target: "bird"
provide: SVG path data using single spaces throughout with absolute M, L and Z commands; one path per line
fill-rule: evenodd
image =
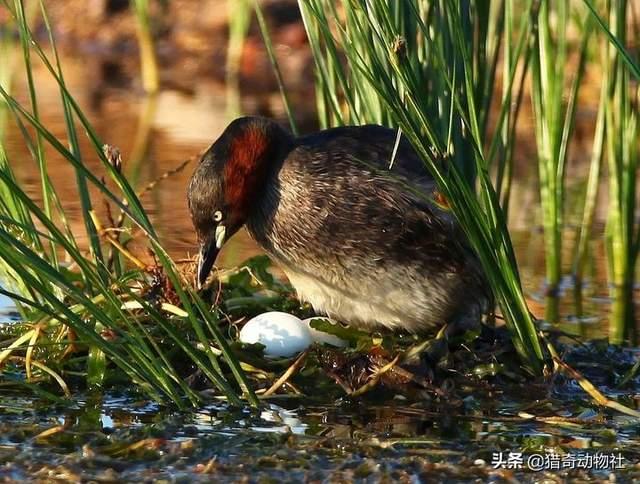
M 409 141 L 396 130 L 376 125 L 336 127 L 297 137 L 269 118 L 248 116 L 234 119 L 204 154 L 191 177 L 188 188 L 188 205 L 199 244 L 196 286 L 202 288 L 211 272 L 218 253 L 228 239 L 244 226 L 250 235 L 285 274 L 301 300 L 309 302 L 315 311 L 364 331 L 372 332 L 383 328 L 411 333 L 422 333 L 444 324 L 474 325 L 490 309 L 492 296 L 478 258 L 450 209 L 443 203 L 435 182 Z

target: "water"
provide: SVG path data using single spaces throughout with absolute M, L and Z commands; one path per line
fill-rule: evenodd
M 400 401 L 380 405 L 364 401 L 336 403 L 332 405 L 301 404 L 295 401 L 270 404 L 259 413 L 230 409 L 219 403 L 185 414 L 172 412 L 125 395 L 109 394 L 102 399 L 79 398 L 75 405 L 63 409 L 36 405 L 30 400 L 3 397 L 0 402 L 0 478 L 20 480 L 35 476 L 71 480 L 123 481 L 167 479 L 171 482 L 230 481 L 249 475 L 252 482 L 277 479 L 289 482 L 305 480 L 330 481 L 365 478 L 375 482 L 385 479 L 396 481 L 475 479 L 500 481 L 513 474 L 523 481 L 552 476 L 546 472 L 531 473 L 500 468 L 499 455 L 508 456 L 510 452 L 525 452 L 525 456 L 558 453 L 555 460 L 583 459 L 598 452 L 619 457 L 624 469 L 616 471 L 620 480 L 630 480 L 639 473 L 633 466 L 640 455 L 637 428 L 622 418 L 603 426 L 596 413 L 585 412 L 578 430 L 572 423 L 521 419 L 513 416 L 508 406 L 501 402 L 471 411 L 463 404 L 451 402 L 446 405 L 403 406 Z M 614 469 L 565 469 L 564 476 L 606 479 Z M 612 438 L 625 447 L 623 452 L 612 446 Z
M 0 324 L 8 324 L 12 322 L 18 321 L 19 315 L 15 312 L 15 308 L 12 301 L 7 297 L 3 295 L 0 295 Z

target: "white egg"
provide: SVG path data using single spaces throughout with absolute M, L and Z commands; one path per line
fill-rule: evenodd
M 301 322 L 306 325 L 311 335 L 311 337 L 314 343 L 325 344 L 329 344 L 336 347 L 342 348 L 348 346 L 348 342 L 334 335 L 315 329 L 310 326 L 311 321 L 319 319 L 330 322 L 332 324 L 338 324 L 328 318 L 324 317 L 313 317 L 305 319 Z
M 240 332 L 239 338 L 242 343 L 259 343 L 265 346 L 264 352 L 265 356 L 278 357 L 286 357 L 294 355 L 308 348 L 313 342 L 309 328 L 298 318 L 290 314 L 275 311 L 261 314 L 253 318 L 246 323 Z

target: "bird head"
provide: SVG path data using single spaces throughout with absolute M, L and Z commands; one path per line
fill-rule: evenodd
M 190 180 L 188 191 L 188 202 L 192 220 L 198 239 L 199 247 L 197 282 L 200 289 L 204 284 L 224 243 L 240 229 L 247 220 L 258 198 L 262 193 L 271 168 L 281 158 L 284 151 L 291 144 L 291 136 L 276 123 L 265 118 L 251 117 L 243 117 L 233 121 L 205 153 Z

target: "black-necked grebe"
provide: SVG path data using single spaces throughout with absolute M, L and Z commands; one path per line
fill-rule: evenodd
M 245 224 L 250 234 L 284 271 L 302 299 L 311 303 L 315 310 L 341 321 L 366 329 L 378 326 L 417 332 L 445 322 L 479 317 L 487 308 L 490 295 L 477 260 L 451 213 L 430 198 L 437 198 L 436 185 L 408 141 L 402 138 L 389 171 L 396 138 L 396 131 L 375 125 L 335 128 L 296 138 L 272 121 L 264 118 L 245 117 L 234 120 L 205 154 L 191 179 L 188 196 L 190 210 L 201 246 L 198 269 L 198 285 L 204 283 L 224 242 Z

